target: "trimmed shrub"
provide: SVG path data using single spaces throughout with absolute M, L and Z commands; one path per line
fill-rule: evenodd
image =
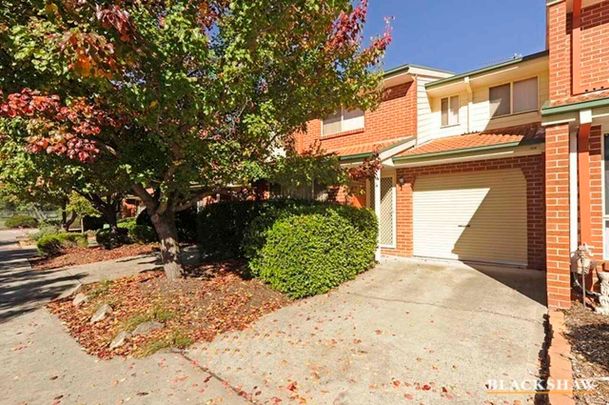
M 127 244 L 131 243 L 128 233 L 127 229 L 119 227 L 117 231 L 113 232 L 110 228 L 100 229 L 96 234 L 96 242 L 100 245 L 105 249 L 113 249 L 121 246 Z
M 197 216 L 197 228 L 199 251 L 208 257 L 220 259 L 233 258 L 250 258 L 263 244 L 264 237 L 260 235 L 259 230 L 269 228 L 277 218 L 285 215 L 305 212 L 316 207 L 330 206 L 317 202 L 281 199 L 277 200 L 257 202 L 253 201 L 237 201 L 223 202 L 207 205 Z
M 38 224 L 37 219 L 33 217 L 25 215 L 14 215 L 5 220 L 5 226 L 8 228 L 36 228 Z
M 249 267 L 253 275 L 270 284 L 273 288 L 285 293 L 293 298 L 301 298 L 324 293 L 370 268 L 374 263 L 377 229 L 375 216 L 368 210 L 360 210 L 350 207 L 330 205 L 315 205 L 296 208 L 297 213 L 286 211 L 273 212 L 268 217 L 253 224 L 257 229 L 250 229 L 247 252 L 251 255 Z M 271 221 L 273 226 L 266 228 Z M 251 236 L 258 233 L 257 238 Z
M 46 234 L 40 237 L 37 242 L 37 248 L 40 253 L 45 256 L 52 256 L 60 254 L 65 249 L 71 247 L 87 247 L 88 245 L 87 239 L 85 235 L 72 233 L 60 232 L 62 233 L 52 233 Z
M 264 209 L 264 203 L 259 203 L 251 201 L 237 201 L 233 202 L 222 202 L 208 205 L 198 214 L 197 221 L 197 228 L 199 251 L 206 256 L 219 259 L 236 258 L 243 257 L 242 246 L 243 239 L 249 225 L 255 218 L 259 216 Z
M 119 221 L 118 226 L 121 228 L 127 229 L 129 239 L 133 243 L 150 243 L 154 242 L 158 240 L 155 230 L 150 226 L 137 224 L 136 218 L 128 218 Z

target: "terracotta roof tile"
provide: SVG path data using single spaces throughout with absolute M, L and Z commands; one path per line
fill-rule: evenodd
M 521 144 L 536 143 L 544 141 L 545 131 L 540 123 L 533 124 L 501 129 L 489 130 L 477 133 L 473 133 L 436 139 L 398 154 L 397 157 L 419 155 L 460 150 L 487 146 L 491 146 L 518 142 Z
M 366 143 L 344 147 L 341 148 L 329 149 L 326 150 L 327 153 L 333 153 L 341 157 L 363 154 L 383 151 L 409 139 L 413 139 L 413 137 L 404 137 L 400 138 L 396 138 L 382 141 Z

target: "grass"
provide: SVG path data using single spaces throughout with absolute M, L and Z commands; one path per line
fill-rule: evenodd
M 150 341 L 135 353 L 136 357 L 146 357 L 151 355 L 160 350 L 172 347 L 183 349 L 193 344 L 194 340 L 188 336 L 188 334 L 182 330 L 177 329 L 173 331 L 170 335 Z
M 88 296 L 92 299 L 98 298 L 108 294 L 110 291 L 111 287 L 113 283 L 111 280 L 102 280 L 98 285 L 87 293 Z
M 135 315 L 129 318 L 123 323 L 122 328 L 124 330 L 131 332 L 139 325 L 146 322 L 152 321 L 156 321 L 164 323 L 173 319 L 176 317 L 176 314 L 172 311 L 162 306 L 162 304 L 156 304 L 150 312 Z

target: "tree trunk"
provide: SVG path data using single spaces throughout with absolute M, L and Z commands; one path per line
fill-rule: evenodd
M 118 232 L 117 218 L 117 214 L 115 210 L 111 207 L 103 206 L 104 207 L 99 207 L 97 208 L 106 222 L 108 223 L 112 232 Z
M 176 280 L 184 276 L 184 271 L 181 260 L 180 253 L 180 248 L 178 243 L 177 230 L 175 222 L 175 213 L 169 209 L 161 215 L 154 213 L 150 215 L 151 220 L 154 226 L 160 241 L 161 255 L 165 273 L 168 280 Z
M 69 219 L 67 216 L 67 212 L 63 211 L 62 213 L 62 217 L 64 228 L 68 233 L 70 229 L 70 228 L 76 219 L 77 217 L 76 211 L 71 213 Z

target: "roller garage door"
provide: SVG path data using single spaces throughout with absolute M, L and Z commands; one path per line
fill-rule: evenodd
M 418 176 L 414 186 L 413 205 L 414 256 L 510 264 L 527 266 L 527 217 L 526 180 L 520 169 L 510 169 L 452 174 Z

